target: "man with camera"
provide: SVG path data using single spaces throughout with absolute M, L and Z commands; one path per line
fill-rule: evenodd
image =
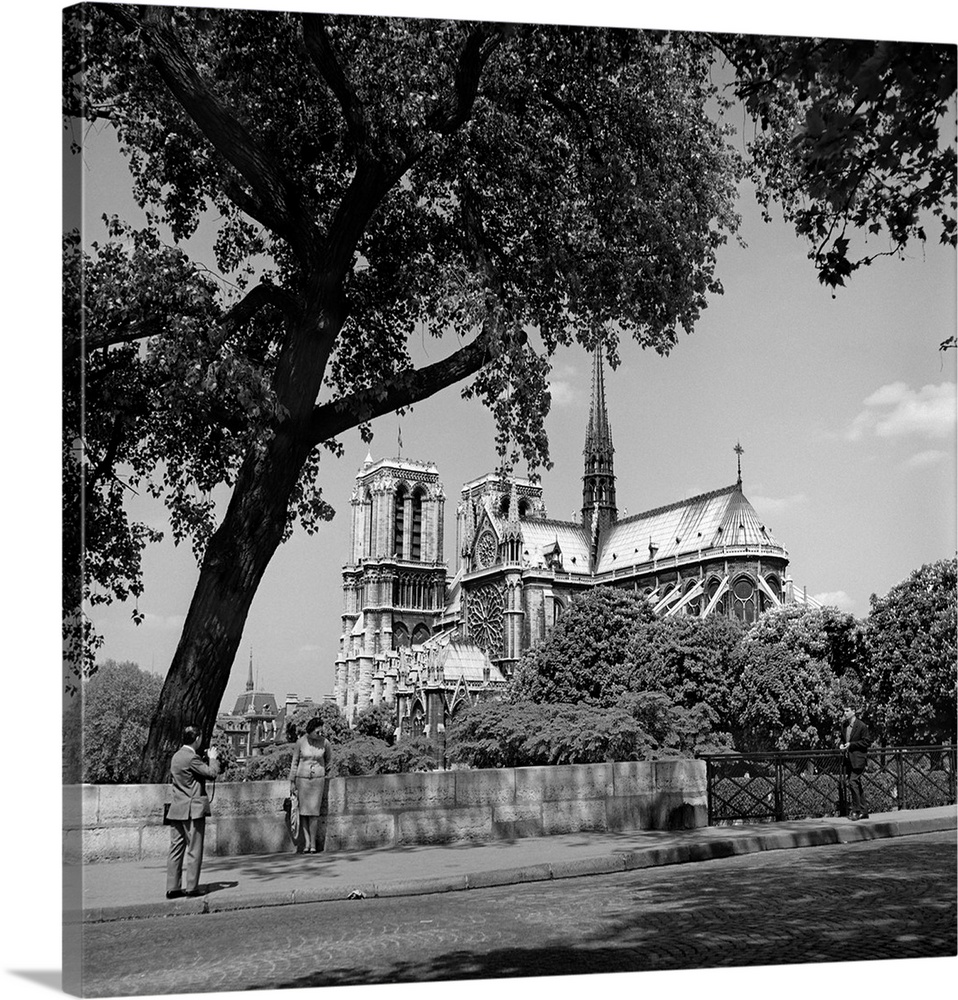
M 203 735 L 197 726 L 189 725 L 184 728 L 183 744 L 171 759 L 171 777 L 172 791 L 167 820 L 171 828 L 171 839 L 167 870 L 166 899 L 200 895 L 198 887 L 203 855 L 206 817 L 211 814 L 210 799 L 207 793 L 206 780 L 213 781 L 219 773 L 218 753 L 215 747 L 209 749 L 209 764 L 199 754 Z M 185 886 L 181 887 L 184 859 L 186 863 Z

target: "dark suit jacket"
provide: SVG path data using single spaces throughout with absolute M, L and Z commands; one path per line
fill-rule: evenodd
M 171 778 L 172 786 L 170 807 L 168 813 L 168 818 L 174 820 L 183 820 L 200 818 L 211 814 L 210 802 L 206 788 L 206 780 L 214 780 L 219 773 L 218 763 L 207 764 L 190 746 L 184 745 L 174 755 L 171 762 Z
M 851 769 L 857 771 L 864 769 L 867 762 L 867 749 L 871 742 L 871 738 L 867 726 L 857 716 L 852 724 L 850 735 L 847 741 L 845 735 L 847 727 L 843 721 L 840 731 L 840 745 L 848 742 L 849 746 L 845 753 L 846 759 Z

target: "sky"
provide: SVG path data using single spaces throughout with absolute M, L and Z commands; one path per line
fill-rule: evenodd
M 819 283 L 803 243 L 780 217 L 766 224 L 747 182 L 740 196 L 741 232 L 719 252 L 717 269 L 725 294 L 713 298 L 694 329 L 664 358 L 629 341 L 621 346 L 622 364 L 606 378 L 620 514 L 635 513 L 733 483 L 736 473 L 734 445 L 741 441 L 744 491 L 774 536 L 788 548 L 794 584 L 818 600 L 864 617 L 872 593 L 882 594 L 921 564 L 955 554 L 955 352 L 943 356 L 937 345 L 955 330 L 955 252 L 934 242 L 908 247 L 902 259 L 882 258 L 834 293 Z M 245 688 L 252 659 L 255 686 L 284 697 L 288 692 L 317 699 L 332 692 L 341 629 L 342 569 L 349 544 L 349 497 L 368 448 L 374 459 L 398 456 L 400 429 L 403 458 L 435 462 L 446 491 L 446 557 L 454 573 L 455 507 L 461 484 L 496 469 L 492 418 L 479 402 L 462 400 L 457 386 L 415 406 L 411 414 L 379 418 L 370 446 L 354 430 L 342 436 L 343 458 L 323 454 L 318 482 L 338 515 L 311 537 L 300 531 L 274 556 L 253 603 L 222 704 L 228 709 Z M 189 545 L 167 539 L 144 556 L 145 592 L 137 605 L 145 620 L 134 626 L 129 602 L 98 609 L 93 619 L 105 638 L 100 659 L 130 660 L 163 675 L 172 658 L 199 570 Z M 546 423 L 554 466 L 541 477 L 549 516 L 573 520 L 581 503 L 582 454 L 591 382 L 591 357 L 577 347 L 560 350 L 553 359 L 552 408 Z M 110 131 L 90 130 L 83 154 L 84 214 L 88 238 L 103 237 L 102 213 L 115 213 L 135 223 L 143 218 L 129 194 L 129 174 Z M 130 503 L 131 514 L 162 530 L 167 525 L 164 508 L 142 497 Z M 214 267 L 211 224 L 187 246 L 193 258 Z M 432 340 L 414 345 L 419 359 L 436 360 L 454 347 Z
M 934 348 L 955 326 L 955 254 L 930 245 L 903 263 L 885 261 L 860 276 L 834 300 L 820 290 L 799 243 L 780 230 L 745 217 L 747 252 L 730 249 L 720 268 L 726 291 L 667 360 L 633 350 L 606 380 L 620 501 L 631 513 L 734 481 L 734 442 L 742 440 L 745 492 L 790 551 L 793 578 L 813 594 L 833 593 L 857 614 L 865 614 L 871 591 L 882 593 L 922 562 L 949 556 L 955 551 L 955 492 L 954 355 L 944 358 Z M 33 823 L 26 839 L 19 824 L 7 824 L 8 897 L 17 900 L 17 916 L 4 933 L 4 994 L 15 999 L 44 995 L 59 984 L 59 865 L 59 743 L 48 709 L 60 700 L 59 633 L 59 319 L 60 143 L 58 99 L 60 2 L 31 0 L 5 12 L 5 58 L 0 63 L 8 104 L 3 171 L 5 229 L 4 484 L 0 497 L 4 533 L 8 703 L 19 707 L 4 724 L 5 749 L 44 803 L 51 821 Z M 777 5 L 735 0 L 719 5 L 690 0 L 655 6 L 597 0 L 585 5 L 559 0 L 360 1 L 334 6 L 359 12 L 471 16 L 846 36 L 958 41 L 956 14 L 941 3 L 868 5 L 867 21 L 861 7 L 817 0 Z M 330 690 L 341 606 L 339 582 L 345 542 L 339 520 L 312 539 L 300 538 L 277 554 L 254 604 L 226 701 L 243 689 L 250 643 L 262 685 L 316 697 Z M 726 996 L 772 989 L 780 999 L 844 987 L 899 992 L 953 977 L 954 961 L 924 960 L 829 966 L 710 971 L 641 975 L 643 988 Z M 105 622 L 109 655 L 163 671 L 170 659 L 194 570 L 187 550 L 158 550 L 148 558 L 147 627 L 133 632 L 124 609 Z M 474 405 L 456 425 L 451 415 L 459 405 L 452 390 L 403 420 L 403 454 L 436 460 L 452 504 L 462 482 L 495 466 L 490 418 Z M 550 431 L 555 469 L 543 479 L 550 514 L 568 517 L 579 504 L 579 477 L 588 393 L 588 360 L 580 350 L 557 357 Z M 325 495 L 343 512 L 366 447 L 349 440 L 343 460 L 323 462 Z M 549 982 L 559 994 L 577 984 L 623 996 L 634 993 L 634 976 Z M 395 454 L 395 417 L 381 420 L 372 449 L 374 457 Z M 505 996 L 525 994 L 532 980 L 496 984 Z M 418 997 L 445 986 L 389 987 L 390 998 L 414 990 Z M 486 995 L 487 984 L 458 984 L 463 997 Z M 385 996 L 382 988 L 354 987 L 348 997 Z M 322 9 L 317 0 L 298 0 L 296 8 Z M 249 7 L 283 7 L 283 3 L 259 0 Z

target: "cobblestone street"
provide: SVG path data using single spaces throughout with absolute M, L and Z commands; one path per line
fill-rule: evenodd
M 629 971 L 940 956 L 956 953 L 956 850 L 954 831 L 847 845 L 757 853 L 729 859 L 618 874 L 424 896 L 299 905 L 196 916 L 104 923 L 86 928 L 87 968 L 84 993 L 98 996 Z M 169 955 L 179 956 L 171 969 Z

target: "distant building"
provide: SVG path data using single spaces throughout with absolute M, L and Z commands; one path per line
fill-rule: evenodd
M 300 698 L 294 693 L 287 694 L 282 708 L 278 708 L 274 693 L 258 690 L 254 687 L 252 657 L 251 653 L 246 690 L 238 697 L 231 713 L 222 713 L 217 716 L 216 724 L 232 747 L 238 762 L 261 754 L 270 747 L 287 743 L 287 723 L 298 709 L 320 707 L 310 698 Z M 324 701 L 332 696 L 326 695 Z
M 573 597 L 599 585 L 620 587 L 645 597 L 661 615 L 728 615 L 751 623 L 763 611 L 800 598 L 787 575 L 788 554 L 743 493 L 740 447 L 737 443 L 738 477 L 732 485 L 621 518 L 616 499 L 612 436 L 605 402 L 602 352 L 594 354 L 591 408 L 585 438 L 581 512 L 577 521 L 549 519 L 540 485 L 516 476 L 487 475 L 463 485 L 457 507 L 456 573 L 449 579 L 443 552 L 444 493 L 436 465 L 397 459 L 374 462 L 368 454 L 352 497 L 351 548 L 343 573 L 344 608 L 335 689 L 337 704 L 351 722 L 366 705 L 384 702 L 396 709 L 401 731 L 439 733 L 464 704 L 499 695 L 522 653 L 548 634 Z

